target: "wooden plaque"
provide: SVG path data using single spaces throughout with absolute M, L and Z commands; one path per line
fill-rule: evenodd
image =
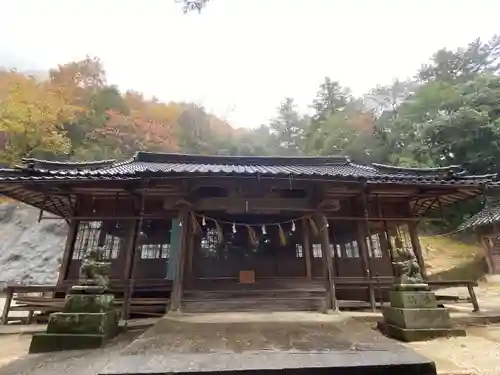
M 243 284 L 250 284 L 255 283 L 255 272 L 252 270 L 243 270 L 245 271 L 240 271 L 239 278 L 239 282 Z

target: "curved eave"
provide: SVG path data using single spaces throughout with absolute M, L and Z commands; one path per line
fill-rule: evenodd
M 20 166 L 17 168 L 26 169 L 40 168 L 75 169 L 90 169 L 108 167 L 114 164 L 117 161 L 114 159 L 91 161 L 75 162 L 71 161 L 56 161 L 46 160 L 31 158 L 23 158 L 22 160 L 25 165 L 24 166 Z
M 48 196 L 40 192 L 27 189 L 19 184 L 4 184 L 0 183 L 0 194 L 24 203 L 51 213 L 56 216 L 63 218 L 73 216 L 73 208 L 76 201 L 76 197 L 70 195 L 68 196 L 53 196 L 55 195 Z

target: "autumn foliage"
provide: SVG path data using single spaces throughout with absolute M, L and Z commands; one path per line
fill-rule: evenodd
M 199 145 L 209 145 L 207 152 L 215 152 L 219 145 L 211 138 L 231 136 L 233 129 L 227 123 L 207 113 L 200 107 L 190 103 L 163 103 L 156 99 L 147 99 L 140 93 L 130 91 L 122 93 L 115 87 L 107 84 L 105 72 L 99 59 L 88 57 L 82 60 L 61 65 L 49 71 L 47 79 L 38 79 L 14 71 L 0 70 L 0 157 L 0 163 L 14 164 L 26 156 L 47 158 L 87 160 L 91 159 L 128 157 L 138 150 L 166 152 L 200 152 Z M 199 137 L 194 143 L 189 137 Z

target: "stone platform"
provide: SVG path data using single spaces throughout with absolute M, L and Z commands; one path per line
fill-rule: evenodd
M 464 329 L 453 327 L 448 309 L 439 307 L 434 292 L 430 291 L 426 284 L 410 285 L 396 285 L 394 289 L 389 292 L 390 306 L 383 308 L 383 313 L 384 321 L 378 323 L 378 329 L 388 336 L 399 340 L 408 342 L 413 341 L 421 341 L 439 337 L 456 336 L 465 336 L 466 333 Z
M 63 312 L 50 314 L 46 332 L 42 333 L 37 333 L 33 335 L 29 351 L 31 353 L 36 353 L 65 350 L 78 349 L 89 349 L 103 347 L 109 339 L 115 336 L 118 332 L 118 314 L 113 306 L 114 296 L 111 294 L 68 294 L 66 297 Z
M 288 314 L 289 320 L 283 319 L 283 315 L 260 314 L 221 314 L 204 316 L 200 314 L 195 316 L 165 317 L 125 348 L 101 371 L 100 375 L 137 374 L 234 374 L 242 372 L 246 374 L 416 374 L 428 375 L 436 374 L 434 363 L 400 344 L 383 336 L 370 325 L 343 315 L 306 314 Z M 308 320 L 300 318 L 307 315 Z

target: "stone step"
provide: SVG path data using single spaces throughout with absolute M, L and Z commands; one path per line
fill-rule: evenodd
M 225 312 L 236 311 L 238 312 L 253 311 L 318 311 L 322 309 L 324 305 L 324 298 L 310 298 L 306 299 L 284 298 L 239 298 L 235 299 L 213 299 L 195 300 L 183 299 L 182 306 L 183 311 L 200 313 L 207 312 Z
M 299 298 L 316 297 L 325 298 L 325 290 L 300 290 L 296 291 L 292 290 L 241 290 L 237 291 L 233 290 L 199 291 L 195 290 L 185 290 L 183 294 L 183 298 L 188 299 L 201 299 L 205 300 L 210 299 L 226 299 L 249 298 L 281 298 L 279 297 L 288 298 Z

